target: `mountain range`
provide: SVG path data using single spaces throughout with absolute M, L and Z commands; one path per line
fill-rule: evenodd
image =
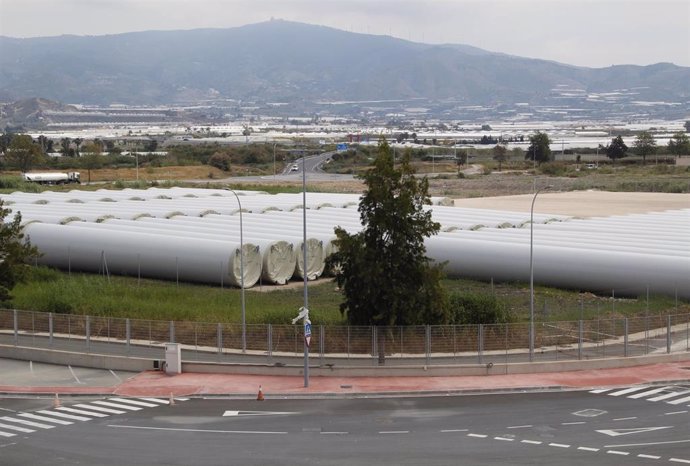
M 0 37 L 0 101 L 8 102 L 33 97 L 41 97 L 62 102 L 104 105 L 116 103 L 152 105 L 227 99 L 270 102 L 391 100 L 408 99 L 451 100 L 472 105 L 525 102 L 541 103 L 569 92 L 607 94 L 631 91 L 639 101 L 661 101 L 686 105 L 690 100 L 690 68 L 663 63 L 646 66 L 622 65 L 603 68 L 589 68 L 495 53 L 464 45 L 428 45 L 390 37 L 352 33 L 326 27 L 277 20 L 228 29 L 201 29 L 181 31 L 153 31 L 97 36 L 65 36 L 23 39 Z

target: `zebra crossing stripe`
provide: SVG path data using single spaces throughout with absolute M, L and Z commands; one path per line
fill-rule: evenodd
M 106 401 L 102 401 L 98 400 L 100 401 L 93 401 L 92 403 L 96 404 L 113 408 L 124 409 L 133 411 L 137 411 L 143 409 L 140 407 L 136 407 L 134 406 L 115 403 L 110 402 Z
M 690 401 L 690 396 L 688 396 L 686 397 L 670 401 L 667 401 L 668 404 L 676 405 L 684 403 Z
M 0 428 L 14 430 L 20 432 L 28 433 L 32 433 L 36 431 L 34 430 L 18 426 L 15 426 L 7 424 L 0 423 Z
M 644 390 L 645 390 L 651 387 L 648 386 L 635 386 L 637 387 L 633 387 L 621 390 L 614 392 L 608 393 L 609 396 L 614 396 L 616 397 L 629 394 L 629 393 L 633 393 L 637 391 Z
M 637 399 L 656 394 L 657 393 L 671 389 L 673 387 L 661 387 L 655 389 L 646 391 L 632 395 L 628 396 L 628 398 L 633 399 Z
M 56 427 L 53 425 L 42 424 L 40 423 L 26 420 L 13 418 L 8 416 L 0 418 L 0 420 L 5 421 L 13 422 L 34 427 L 45 429 L 50 429 Z
M 146 398 L 144 397 L 139 399 L 146 401 L 148 401 L 154 403 L 162 404 L 166 405 L 169 404 L 169 400 L 164 399 L 150 398 Z
M 101 412 L 112 414 L 123 414 L 127 411 L 121 411 L 108 408 L 106 408 L 98 406 L 93 406 L 85 404 L 77 404 L 76 407 L 80 408 L 84 408 L 90 410 L 95 410 Z
M 43 416 L 39 416 L 29 413 L 17 413 L 17 416 L 19 416 L 39 421 L 51 422 L 56 424 L 65 425 L 69 425 L 73 424 L 73 422 L 56 419 Z
M 56 417 L 79 421 L 88 421 L 92 419 L 87 417 L 67 414 L 59 412 L 52 411 L 46 410 L 40 410 L 35 412 Z
M 16 436 L 16 434 L 0 431 L 0 437 L 7 437 L 7 438 Z
M 116 398 L 109 398 L 108 401 L 113 401 L 121 403 L 126 403 L 132 404 L 137 406 L 150 407 L 156 407 L 161 406 L 158 404 L 154 404 L 132 399 Z
M 683 395 L 690 393 L 690 390 L 682 390 L 684 391 L 677 392 L 673 392 L 662 395 L 652 398 L 648 399 L 648 401 L 654 401 L 652 402 L 661 401 L 668 399 Z
M 606 388 L 604 389 L 599 389 L 591 390 L 590 393 L 595 394 L 599 394 L 604 393 L 611 390 L 610 388 Z
M 79 414 L 94 417 L 100 417 L 98 418 L 107 417 L 109 416 L 106 414 L 83 410 L 70 408 L 68 407 L 59 407 L 54 409 L 58 410 L 72 413 Z

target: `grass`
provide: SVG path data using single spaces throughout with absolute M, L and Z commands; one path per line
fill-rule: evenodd
M 241 322 L 241 290 L 199 285 L 166 282 L 125 277 L 106 277 L 88 274 L 67 274 L 42 267 L 34 268 L 31 280 L 17 286 L 12 293 L 14 297 L 11 306 L 17 309 L 138 319 L 233 323 Z M 536 320 L 555 321 L 617 317 L 630 317 L 647 314 L 679 314 L 690 313 L 690 303 L 681 301 L 677 305 L 673 297 L 657 296 L 634 298 L 618 298 L 543 287 L 535 287 L 535 316 Z M 255 287 L 245 291 L 246 322 L 250 324 L 288 324 L 303 304 L 303 288 L 298 284 L 288 287 Z M 442 283 L 449 292 L 467 291 L 494 294 L 512 311 L 519 321 L 527 321 L 529 317 L 529 286 L 522 283 L 509 283 L 493 284 L 469 280 L 447 279 Z M 343 297 L 330 279 L 309 286 L 309 304 L 313 324 L 335 325 L 346 324 L 338 309 Z

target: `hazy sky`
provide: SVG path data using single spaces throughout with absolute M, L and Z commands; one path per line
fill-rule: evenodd
M 690 67 L 690 0 L 536 0 L 213 0 L 0 0 L 0 35 L 15 37 L 51 36 L 64 34 L 97 35 L 135 31 L 233 27 L 276 18 L 329 26 L 353 32 L 389 35 L 418 42 L 469 44 L 492 51 L 552 60 L 575 65 L 601 67 L 616 64 L 646 64 L 668 62 Z

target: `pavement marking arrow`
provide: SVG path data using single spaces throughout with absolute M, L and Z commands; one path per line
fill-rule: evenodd
M 223 415 L 224 417 L 228 417 L 228 416 L 232 417 L 249 416 L 258 416 L 279 415 L 283 415 L 298 414 L 294 412 L 281 412 L 259 411 L 238 411 L 226 410 Z
M 633 434 L 648 432 L 665 429 L 671 428 L 674 426 L 662 426 L 658 427 L 643 427 L 639 428 L 619 429 L 597 430 L 597 432 L 614 437 Z

